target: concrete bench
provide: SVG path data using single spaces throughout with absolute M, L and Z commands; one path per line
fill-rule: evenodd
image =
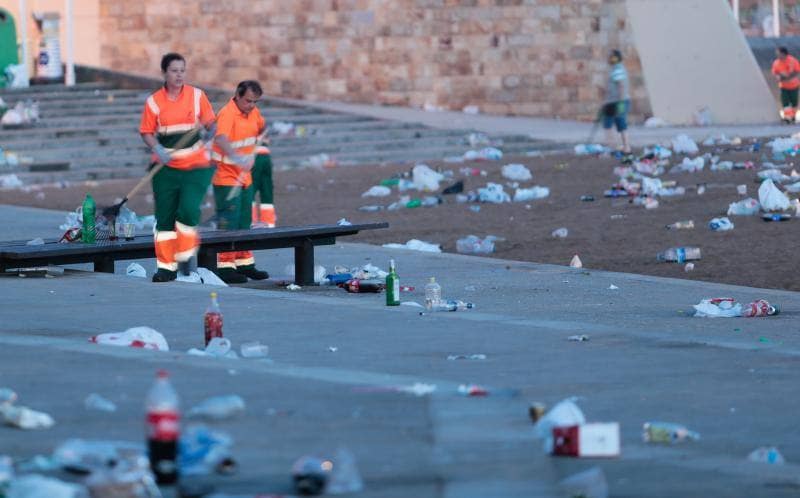
M 364 230 L 388 228 L 388 223 L 370 223 L 346 226 L 330 225 L 319 225 L 222 231 L 201 231 L 201 244 L 198 254 L 198 266 L 216 271 L 216 257 L 219 252 L 284 248 L 294 248 L 295 264 L 295 282 L 299 285 L 314 284 L 314 246 L 335 244 L 336 237 L 354 235 Z M 138 235 L 131 240 L 101 241 L 94 244 L 72 243 L 59 243 L 56 239 L 46 240 L 44 244 L 26 246 L 26 241 L 0 242 L 0 271 L 16 268 L 22 268 L 81 263 L 93 263 L 95 272 L 113 273 L 115 260 L 155 258 L 152 235 Z

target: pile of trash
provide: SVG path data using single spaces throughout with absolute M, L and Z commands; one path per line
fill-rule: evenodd
M 13 108 L 9 108 L 4 112 L 0 118 L 0 124 L 5 128 L 20 127 L 30 125 L 38 122 L 40 118 L 39 105 L 37 101 L 28 100 L 24 101 L 19 101 Z M 0 108 L 4 108 L 5 104 L 0 98 Z
M 761 299 L 744 305 L 732 298 L 724 297 L 726 298 L 708 298 L 693 306 L 695 310 L 695 317 L 719 318 L 742 317 L 760 317 L 773 316 L 780 313 L 780 306 L 772 304 L 765 300 Z

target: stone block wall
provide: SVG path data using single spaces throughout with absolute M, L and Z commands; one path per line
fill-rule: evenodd
M 602 98 L 607 76 L 606 55 L 611 48 L 622 48 L 632 80 L 634 116 L 648 116 L 650 109 L 639 63 L 626 20 L 624 0 L 225 0 L 183 0 L 174 3 L 157 0 L 100 0 L 100 64 L 108 69 L 157 76 L 160 56 L 169 50 L 184 53 L 189 61 L 189 80 L 206 85 L 230 87 L 242 79 L 259 79 L 269 95 L 316 100 L 329 100 L 422 107 L 428 105 L 455 111 L 472 104 L 485 113 L 592 119 Z

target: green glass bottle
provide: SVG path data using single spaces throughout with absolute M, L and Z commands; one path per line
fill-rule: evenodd
M 95 224 L 96 210 L 96 205 L 94 200 L 91 195 L 87 192 L 82 208 L 83 225 L 82 228 L 82 243 L 95 243 L 96 239 L 96 228 Z
M 396 270 L 394 260 L 390 260 L 390 269 L 389 273 L 386 277 L 386 306 L 400 306 L 400 282 Z

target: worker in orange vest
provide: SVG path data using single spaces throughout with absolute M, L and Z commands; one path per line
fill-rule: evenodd
M 196 255 L 200 240 L 196 227 L 200 220 L 202 202 L 213 174 L 209 153 L 204 143 L 207 134 L 212 136 L 215 116 L 210 102 L 202 90 L 185 84 L 186 62 L 182 54 L 168 53 L 161 58 L 161 69 L 166 83 L 147 98 L 141 118 L 139 131 L 144 142 L 153 151 L 153 161 L 159 160 L 164 166 L 152 179 L 156 220 L 155 247 L 157 270 L 153 277 L 153 282 L 165 282 L 176 279 L 178 270 L 185 274 L 189 274 L 189 261 Z
M 212 155 L 217 168 L 212 180 L 219 229 L 250 229 L 252 221 L 251 205 L 254 193 L 252 173 L 253 166 L 263 154 L 259 144 L 265 135 L 266 123 L 257 107 L 263 92 L 259 82 L 252 80 L 239 82 L 234 96 L 218 113 L 216 133 Z M 227 283 L 245 283 L 248 279 L 261 280 L 269 277 L 267 272 L 256 269 L 254 257 L 251 251 L 218 252 L 217 259 L 217 275 Z
M 782 120 L 786 123 L 794 123 L 796 119 L 798 102 L 798 94 L 800 87 L 800 62 L 794 57 L 789 54 L 788 50 L 784 45 L 777 49 L 776 53 L 777 57 L 772 66 L 772 72 L 778 82 L 780 90 L 782 108 L 780 112 Z

